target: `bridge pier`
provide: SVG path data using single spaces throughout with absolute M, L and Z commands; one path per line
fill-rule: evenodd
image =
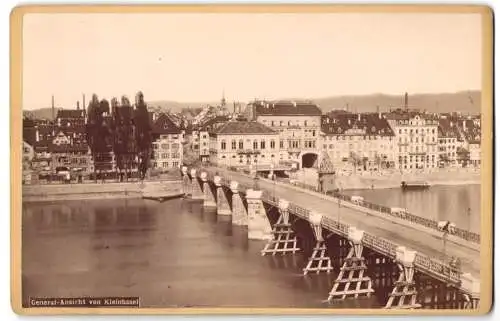
M 182 169 L 182 189 L 184 196 L 192 195 L 191 194 L 191 182 L 188 174 L 188 170 L 186 166 L 183 166 Z
M 216 187 L 217 197 L 216 202 L 217 210 L 217 214 L 227 216 L 232 214 L 228 199 L 227 198 L 226 194 L 222 185 L 222 180 L 220 176 L 215 176 L 214 179 L 214 183 Z
M 389 297 L 385 307 L 387 309 L 393 308 L 400 309 L 412 309 L 419 308 L 422 306 L 416 302 L 417 298 L 417 292 L 414 280 L 414 272 L 415 274 L 414 264 L 416 253 L 415 251 L 409 250 L 402 246 L 399 246 L 396 250 L 396 261 L 400 272 L 398 280 L 395 283 L 392 291 L 389 295 Z M 393 306 L 396 302 L 393 301 L 397 301 L 397 305 Z
M 248 203 L 248 238 L 256 240 L 269 240 L 273 237 L 271 233 L 272 231 L 269 221 L 266 214 L 262 199 L 262 191 L 260 191 L 249 189 L 246 194 L 246 198 Z
M 322 217 L 321 213 L 311 212 L 309 214 L 309 221 L 313 231 L 316 242 L 315 246 L 310 257 L 306 266 L 303 270 L 303 274 L 306 275 L 310 272 L 315 272 L 318 274 L 323 271 L 330 273 L 333 269 L 330 257 L 327 253 L 327 246 L 322 234 L 322 228 L 321 223 Z
M 237 225 L 244 226 L 248 226 L 248 216 L 241 196 L 239 192 L 238 185 L 239 185 L 237 181 L 230 181 L 230 187 L 232 194 L 232 224 Z
M 203 183 L 203 193 L 204 199 L 203 206 L 207 208 L 212 208 L 217 207 L 217 205 L 215 201 L 215 198 L 207 178 L 207 174 L 206 172 L 202 172 L 200 176 Z
M 338 276 L 329 295 L 328 300 L 329 301 L 337 297 L 339 297 L 344 300 L 347 296 L 357 298 L 361 295 L 371 296 L 374 291 L 372 287 L 371 277 L 363 275 L 367 269 L 364 258 L 362 254 L 363 249 L 362 240 L 364 232 L 353 227 L 349 227 L 348 236 L 351 247 Z M 343 289 L 339 289 L 340 285 L 344 285 Z
M 292 229 L 289 217 L 289 212 L 288 210 L 289 202 L 280 198 L 279 203 L 279 212 L 280 214 L 278 220 L 273 227 L 272 234 L 273 238 L 269 240 L 265 247 L 261 252 L 262 255 L 270 254 L 275 255 L 276 253 L 280 253 L 283 255 L 287 253 L 295 253 L 301 249 L 297 247 L 297 237 Z
M 192 199 L 201 200 L 204 198 L 202 188 L 196 174 L 198 174 L 197 173 L 196 169 L 191 169 L 190 175 L 191 173 L 191 187 L 192 185 L 191 191 L 191 195 Z

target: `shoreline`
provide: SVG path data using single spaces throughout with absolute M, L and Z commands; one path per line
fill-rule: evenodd
M 401 188 L 401 181 L 425 181 L 431 186 L 449 186 L 472 185 L 481 185 L 481 175 L 479 171 L 477 172 L 444 172 L 430 173 L 408 174 L 396 174 L 384 176 L 340 176 L 335 179 L 335 188 L 341 187 L 342 190 L 361 190 L 382 189 Z
M 173 193 L 179 193 L 182 189 L 182 180 L 167 180 L 163 181 L 125 182 L 93 183 L 72 184 L 22 185 L 22 203 L 33 202 L 44 202 L 68 200 L 91 200 L 102 199 L 143 198 L 145 194 L 159 194 L 163 193 L 167 196 Z

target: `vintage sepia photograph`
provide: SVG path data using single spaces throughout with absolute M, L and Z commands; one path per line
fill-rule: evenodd
M 334 6 L 262 6 L 122 7 L 17 7 L 12 17 L 12 115 L 13 191 L 12 227 L 13 239 L 13 309 L 19 313 L 39 314 L 82 309 L 91 313 L 162 311 L 169 313 L 247 312 L 261 308 L 268 312 L 392 313 L 486 313 L 492 305 L 492 125 L 493 110 L 492 73 L 492 14 L 487 7 L 390 7 L 340 9 Z

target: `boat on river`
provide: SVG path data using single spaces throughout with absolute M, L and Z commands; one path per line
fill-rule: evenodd
M 404 190 L 419 190 L 428 189 L 430 186 L 430 184 L 424 181 L 402 181 L 401 184 L 401 188 Z

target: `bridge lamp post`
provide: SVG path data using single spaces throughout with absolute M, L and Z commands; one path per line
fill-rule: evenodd
M 443 263 L 445 263 L 446 259 L 446 243 L 448 234 L 454 234 L 456 229 L 456 225 L 453 223 L 449 221 L 441 221 L 439 222 L 438 223 L 438 230 L 442 231 L 443 233 L 442 240 L 443 238 Z
M 339 182 L 339 187 L 338 204 L 338 223 L 340 227 L 340 216 L 341 200 L 341 196 L 342 186 Z

